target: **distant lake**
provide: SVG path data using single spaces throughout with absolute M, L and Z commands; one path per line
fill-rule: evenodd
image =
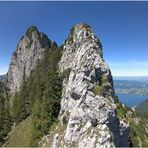
M 120 101 L 124 104 L 130 107 L 136 106 L 137 105 L 142 102 L 146 99 L 148 98 L 148 96 L 133 95 L 131 94 L 124 94 L 116 93 L 116 94 L 119 98 Z

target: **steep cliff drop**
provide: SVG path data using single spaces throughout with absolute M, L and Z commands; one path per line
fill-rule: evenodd
M 36 68 L 37 62 L 37 61 L 41 59 L 43 55 L 45 48 L 50 48 L 52 43 L 44 33 L 39 32 L 37 28 L 35 26 L 31 26 L 20 40 L 18 44 L 14 53 L 13 53 L 11 61 L 8 72 L 3 81 L 9 89 L 11 94 L 13 94 L 16 92 L 18 92 L 21 86 L 25 79 L 26 78 L 29 76 L 31 71 Z
M 65 78 L 63 82 L 62 98 L 61 103 L 61 108 L 59 118 L 60 120 L 58 124 L 52 128 L 49 135 L 43 137 L 39 145 L 43 146 L 60 147 L 99 147 L 127 147 L 128 145 L 129 125 L 126 123 L 118 119 L 116 115 L 116 105 L 114 102 L 114 90 L 112 78 L 111 73 L 108 66 L 103 59 L 103 55 L 102 46 L 100 42 L 95 35 L 91 28 L 86 24 L 77 24 L 72 28 L 70 33 L 68 37 L 65 41 L 63 45 L 63 52 L 62 57 L 59 64 L 60 73 L 64 74 Z

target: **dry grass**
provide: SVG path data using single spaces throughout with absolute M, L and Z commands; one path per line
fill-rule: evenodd
M 29 145 L 30 138 L 31 134 L 30 136 L 31 120 L 32 122 L 31 117 L 29 117 L 15 127 L 14 128 L 12 132 L 12 134 L 4 144 L 3 147 L 28 147 Z

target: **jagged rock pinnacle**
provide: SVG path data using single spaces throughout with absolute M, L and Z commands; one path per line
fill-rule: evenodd
M 101 43 L 89 25 L 82 23 L 80 24 L 76 24 L 78 25 L 73 26 L 68 37 L 65 41 L 63 47 L 64 52 L 62 57 L 61 60 L 60 69 L 71 67 L 71 64 L 74 64 L 74 57 L 75 59 L 77 55 L 77 64 L 83 63 L 81 62 L 85 59 L 84 58 L 80 58 L 84 55 L 90 53 L 90 58 L 94 56 L 91 56 L 91 53 L 95 53 L 99 54 L 101 60 L 103 58 L 103 54 L 102 47 Z
M 39 33 L 38 28 L 36 26 L 32 26 L 27 29 L 26 34 L 33 32 Z
M 54 44 L 56 43 L 52 43 L 45 34 L 38 31 L 37 27 L 33 26 L 31 26 L 20 40 L 12 57 L 11 61 L 7 75 L 6 79 L 5 77 L 5 82 L 7 86 L 10 90 L 10 94 L 11 92 L 12 94 L 18 91 L 19 90 L 24 79 L 30 75 L 31 70 L 32 70 L 36 67 L 37 63 L 38 60 L 42 58 L 45 48 L 50 48 Z
M 114 91 L 113 82 L 110 70 L 108 66 L 105 62 L 102 55 L 103 55 L 102 47 L 100 42 L 95 35 L 90 26 L 82 23 L 76 25 L 72 28 L 68 37 L 65 41 L 63 45 L 63 53 L 59 65 L 60 72 L 68 73 L 68 75 L 63 82 L 62 99 L 61 103 L 60 120 L 60 124 L 57 128 L 55 133 L 47 136 L 54 140 L 46 146 L 57 148 L 58 146 L 63 147 L 90 147 L 88 148 L 97 147 L 105 147 L 109 148 L 111 147 L 128 146 L 128 137 L 129 129 L 127 124 L 119 120 L 116 116 L 116 106 L 113 100 L 114 95 L 115 95 Z M 62 134 L 57 131 L 64 130 Z
M 84 23 L 79 23 L 81 24 L 77 24 L 72 27 L 71 32 L 72 34 L 77 33 L 81 31 L 92 32 L 91 27 L 88 25 Z M 86 35 L 87 37 L 87 34 L 84 34 L 84 37 Z
M 50 130 L 51 134 L 47 136 L 44 140 L 48 140 L 41 146 L 51 147 L 55 148 L 62 147 L 68 148 L 69 147 L 81 147 L 79 148 L 87 147 L 91 148 L 96 147 L 108 148 L 113 147 L 127 147 L 128 145 L 129 125 L 123 121 L 118 119 L 116 112 L 116 105 L 113 98 L 115 95 L 112 77 L 111 72 L 108 66 L 105 62 L 103 58 L 103 53 L 102 46 L 99 40 L 96 36 L 91 27 L 83 23 L 81 23 L 76 25 L 72 28 L 68 37 L 62 46 L 63 50 L 62 56 L 59 63 L 59 73 L 64 75 L 63 85 L 62 90 L 62 96 L 59 117 L 59 122 L 56 128 Z M 36 27 L 32 26 L 27 31 L 21 39 L 12 57 L 11 63 L 8 71 L 6 84 L 10 91 L 12 95 L 19 90 L 25 78 L 29 76 L 31 71 L 36 67 L 38 60 L 42 58 L 44 52 L 46 47 L 50 48 L 54 44 L 56 43 L 52 43 L 45 34 L 39 32 Z
M 87 41 L 88 42 L 97 42 L 97 43 L 102 50 L 102 47 L 101 43 L 98 38 L 97 38 L 95 34 L 89 25 L 88 25 L 84 23 L 79 23 L 81 24 L 77 24 L 73 26 L 70 32 L 70 34 L 68 38 L 74 42 L 76 41 L 77 42 Z

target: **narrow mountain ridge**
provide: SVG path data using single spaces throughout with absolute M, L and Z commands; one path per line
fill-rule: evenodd
M 63 52 L 62 57 L 59 63 L 59 68 L 61 73 L 66 73 L 66 77 L 63 83 L 62 97 L 61 104 L 60 117 L 59 115 L 60 122 L 57 127 L 57 132 L 55 131 L 52 136 L 53 142 L 44 146 L 59 147 L 69 146 L 74 147 L 103 147 L 128 146 L 129 125 L 123 121 L 119 120 L 116 115 L 116 106 L 113 99 L 114 95 L 114 91 L 112 78 L 111 73 L 108 67 L 103 58 L 103 53 L 102 46 L 100 42 L 97 38 L 92 30 L 89 25 L 83 24 L 77 24 L 72 28 L 69 36 L 66 40 L 63 46 Z M 58 132 L 58 129 L 64 129 L 62 134 Z
M 20 40 L 12 57 L 8 72 L 7 74 L 0 83 L 0 103 L 3 107 L 0 111 L 0 122 L 5 121 L 0 124 L 0 145 L 8 147 L 22 146 L 35 147 L 37 146 L 58 148 L 59 147 L 109 147 L 107 148 L 114 147 L 143 146 L 147 146 L 147 142 L 146 138 L 148 134 L 146 121 L 144 120 L 131 109 L 120 103 L 118 99 L 115 95 L 114 87 L 111 72 L 108 65 L 103 58 L 103 49 L 101 43 L 89 25 L 81 23 L 72 27 L 72 28 L 68 37 L 62 45 L 58 47 L 56 43 L 51 41 L 46 35 L 38 31 L 38 29 L 34 26 L 30 27 Z M 19 142 L 15 140 L 19 135 Z M 21 136 L 21 129 L 23 130 L 22 137 Z M 139 127 L 141 123 L 143 127 Z M 23 132 L 26 129 L 27 131 Z
M 10 93 L 13 94 L 19 90 L 24 80 L 29 76 L 31 71 L 36 68 L 37 62 L 37 61 L 41 59 L 45 50 L 45 48 L 50 48 L 53 43 L 48 38 L 45 34 L 38 31 L 37 27 L 33 26 L 31 26 L 22 37 L 19 42 L 14 53 L 13 53 L 9 68 L 7 75 L 8 76 L 5 76 L 4 82 L 9 89 L 10 89 Z

